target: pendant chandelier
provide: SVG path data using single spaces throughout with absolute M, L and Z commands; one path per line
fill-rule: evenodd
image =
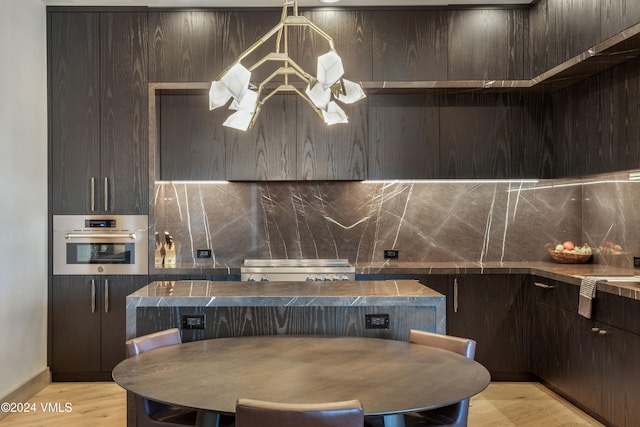
M 209 104 L 210 110 L 224 106 L 231 100 L 229 109 L 234 111 L 222 125 L 245 131 L 253 126 L 263 105 L 275 94 L 283 92 L 292 92 L 303 98 L 327 125 L 348 122 L 347 115 L 336 101 L 347 104 L 353 103 L 366 97 L 361 85 L 343 78 L 344 71 L 341 58 L 335 50 L 332 38 L 305 17 L 298 14 L 297 0 L 284 0 L 280 22 L 240 55 L 232 65 L 224 71 L 211 85 L 209 93 Z M 289 30 L 294 27 L 307 27 L 328 42 L 328 51 L 317 58 L 317 75 L 313 76 L 301 68 L 289 55 Z M 275 50 L 269 53 L 247 68 L 241 62 L 259 47 L 275 37 Z M 267 63 L 279 64 L 276 70 L 261 82 L 251 83 L 252 72 Z M 278 77 L 277 83 L 273 81 Z

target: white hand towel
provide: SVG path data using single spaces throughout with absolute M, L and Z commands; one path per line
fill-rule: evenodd
M 578 313 L 584 317 L 591 319 L 592 307 L 592 299 L 595 298 L 596 288 L 597 282 L 601 281 L 605 281 L 607 280 L 602 278 L 591 276 L 587 276 L 582 279 L 580 287 L 579 300 L 579 304 Z

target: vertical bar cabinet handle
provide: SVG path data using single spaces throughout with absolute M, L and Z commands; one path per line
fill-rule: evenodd
M 105 283 L 104 300 L 105 313 L 108 313 L 109 311 L 109 283 L 108 279 L 105 279 Z
M 454 300 L 453 305 L 454 303 L 454 312 L 457 313 L 458 311 L 458 285 L 457 278 L 454 278 L 454 288 L 453 292 Z
M 109 184 L 108 177 L 104 177 L 104 210 L 106 213 L 109 209 L 108 205 L 109 203 Z
M 90 208 L 91 212 L 95 212 L 95 178 L 91 176 L 90 181 Z
M 95 301 L 96 295 L 96 291 L 95 280 L 91 280 L 91 287 L 92 285 L 91 292 L 91 312 L 94 313 L 95 313 L 96 303 L 96 299 Z

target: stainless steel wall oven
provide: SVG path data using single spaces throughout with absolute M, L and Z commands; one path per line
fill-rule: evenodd
M 148 217 L 144 215 L 53 215 L 53 275 L 90 275 L 99 274 L 122 275 L 148 275 Z

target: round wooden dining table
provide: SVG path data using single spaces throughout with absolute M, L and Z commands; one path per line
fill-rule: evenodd
M 234 413 L 236 401 L 240 398 L 292 403 L 317 403 L 358 399 L 362 403 L 365 415 L 383 415 L 386 426 L 404 426 L 403 413 L 440 407 L 468 398 L 484 390 L 490 382 L 490 374 L 480 363 L 452 352 L 432 347 L 400 341 L 374 338 L 302 336 L 256 336 L 212 339 L 185 343 L 156 349 L 128 358 L 116 366 L 112 374 L 114 381 L 126 390 L 146 398 L 175 405 L 197 409 L 203 413 L 201 420 L 206 420 L 209 414 Z

